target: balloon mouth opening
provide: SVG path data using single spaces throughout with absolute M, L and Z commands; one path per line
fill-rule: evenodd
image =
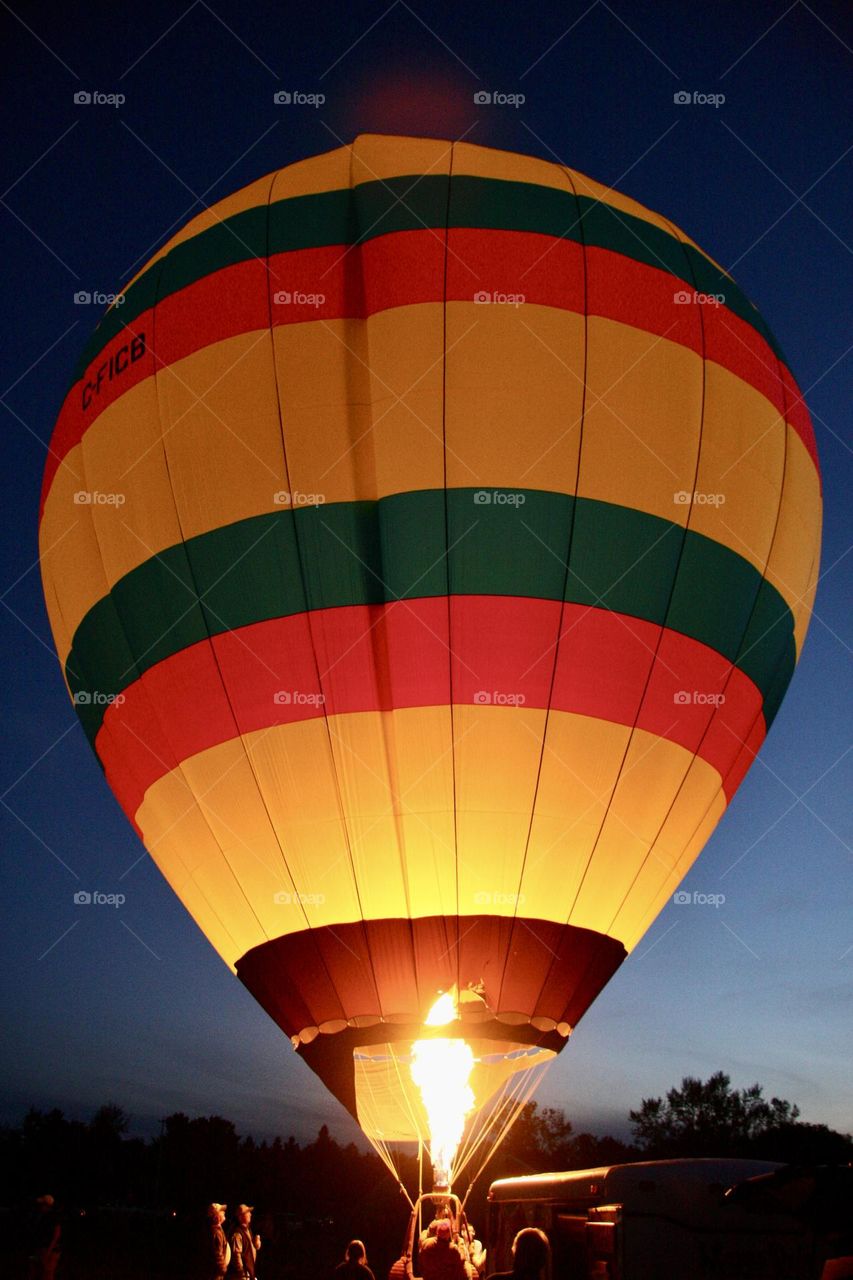
M 419 1088 L 411 1074 L 412 1047 L 416 1041 L 392 1041 L 363 1045 L 352 1050 L 353 1082 L 355 1086 L 356 1118 L 369 1139 L 385 1143 L 419 1143 L 428 1148 L 430 1140 L 430 1118 Z M 508 1038 L 504 1042 L 478 1037 L 475 1033 L 452 1042 L 466 1045 L 474 1060 L 467 1081 L 474 1098 L 474 1107 L 466 1116 L 465 1143 L 476 1121 L 488 1115 L 492 1105 L 525 1088 L 525 1084 L 557 1057 L 557 1048 L 521 1043 Z M 441 1043 L 441 1037 L 432 1041 L 426 1037 L 428 1043 Z M 435 1184 L 440 1171 L 434 1170 Z

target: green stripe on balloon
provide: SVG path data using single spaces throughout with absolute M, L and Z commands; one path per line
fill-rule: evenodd
M 110 339 L 159 300 L 229 265 L 286 251 L 333 245 L 350 245 L 395 232 L 451 227 L 499 229 L 538 233 L 608 249 L 667 272 L 709 295 L 723 294 L 726 307 L 753 327 L 784 362 L 782 353 L 759 313 L 731 278 L 714 265 L 703 253 L 650 223 L 597 200 L 548 187 L 462 175 L 452 179 L 448 212 L 447 175 L 412 176 L 361 184 L 355 188 L 300 196 L 242 211 L 179 244 L 151 266 L 126 292 L 124 305 L 108 311 L 84 349 L 75 373 L 75 382 Z M 161 269 L 168 280 L 162 296 L 158 285 Z
M 127 574 L 88 612 L 77 629 L 65 668 L 72 694 L 83 694 L 78 710 L 89 738 L 94 741 L 109 697 L 120 693 L 146 670 L 206 636 L 313 609 L 454 594 L 560 599 L 607 608 L 680 631 L 735 662 L 762 692 L 768 728 L 795 667 L 792 613 L 781 595 L 748 561 L 711 539 L 660 518 L 625 507 L 550 492 L 456 489 L 446 491 L 450 553 L 446 555 L 445 490 L 425 490 L 390 496 L 375 502 L 351 502 L 281 510 L 230 524 L 167 549 Z M 571 528 L 571 562 L 566 575 L 565 556 Z M 485 491 L 493 498 L 489 504 L 476 499 Z

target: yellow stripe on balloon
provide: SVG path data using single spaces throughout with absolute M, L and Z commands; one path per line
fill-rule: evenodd
M 363 320 L 336 320 L 281 326 L 275 330 L 276 370 L 283 397 L 290 481 L 292 489 L 323 494 L 327 503 L 375 498 L 388 494 L 444 486 L 442 430 L 444 326 L 442 303 L 426 303 L 379 312 Z
M 343 715 L 304 722 L 259 731 L 200 752 L 150 787 L 135 819 L 160 869 L 231 966 L 248 949 L 276 936 L 313 926 L 401 916 L 516 914 L 597 929 L 631 942 L 638 936 L 634 906 L 628 916 L 618 913 L 637 873 L 647 885 L 640 907 L 653 897 L 660 907 L 683 844 L 692 841 L 697 802 L 722 813 L 719 774 L 678 745 L 635 730 L 620 783 L 613 794 L 630 731 L 626 726 L 552 710 L 530 845 L 524 856 L 537 773 L 545 712 L 480 705 L 454 707 L 457 829 L 453 825 L 453 755 L 449 707 L 432 707 Z M 662 822 L 661 853 L 642 866 Z M 669 818 L 668 811 L 689 769 L 690 782 Z M 226 939 L 218 922 L 227 917 L 231 928 Z M 591 873 L 583 875 L 598 840 Z M 231 867 L 241 865 L 239 886 Z
M 455 302 L 447 305 L 447 487 L 487 485 L 507 489 L 529 488 L 575 493 L 583 402 L 584 352 L 584 318 L 578 314 L 530 304 L 520 308 Z
M 287 486 L 268 332 L 261 330 L 213 344 L 157 374 L 137 385 L 103 411 L 59 470 L 46 503 L 40 534 L 44 572 L 56 580 L 57 607 L 48 611 L 57 625 L 60 660 L 65 660 L 74 630 L 90 607 L 126 573 L 176 542 L 244 518 L 279 510 L 275 494 Z M 593 317 L 579 493 L 681 522 L 729 547 L 764 572 L 774 525 L 783 465 L 783 425 L 765 397 L 730 372 L 708 361 L 700 471 L 694 482 L 700 411 L 701 359 L 685 348 L 612 321 Z M 285 325 L 274 331 L 278 381 L 288 389 L 284 414 L 290 489 L 340 502 L 443 486 L 441 352 L 441 304 L 423 304 L 381 313 L 366 320 Z M 511 308 L 453 304 L 448 309 L 449 333 L 464 335 L 466 320 L 475 326 L 448 355 L 447 477 L 450 488 L 483 485 L 574 493 L 580 432 L 583 321 L 570 313 L 529 306 L 521 336 Z M 770 578 L 796 613 L 798 652 L 809 613 L 799 598 L 808 591 L 816 555 L 821 499 L 817 473 L 797 432 L 787 426 L 784 508 Z M 80 489 L 121 494 L 123 505 L 94 507 L 74 503 Z M 102 531 L 97 552 L 105 564 L 102 581 L 83 570 L 93 552 L 96 524 Z M 723 502 L 678 503 L 674 494 L 695 490 L 704 497 L 721 494 Z M 524 362 L 509 358 L 520 340 L 530 347 Z M 366 373 L 368 349 L 376 374 Z M 493 430 L 499 414 L 507 429 Z

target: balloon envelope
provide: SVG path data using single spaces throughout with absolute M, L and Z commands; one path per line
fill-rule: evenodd
M 538 159 L 459 143 L 371 136 L 266 176 L 192 220 L 128 284 L 87 345 L 57 423 L 45 476 L 40 534 L 46 603 L 66 681 L 109 784 L 155 861 L 214 946 L 373 1138 L 413 1137 L 423 1128 L 419 1101 L 401 1065 L 439 991 L 459 993 L 459 1019 L 440 1031 L 475 1045 L 477 1106 L 514 1074 L 552 1056 L 671 895 L 711 834 L 764 738 L 802 648 L 817 577 L 821 490 L 810 420 L 787 364 L 762 319 L 731 278 L 666 219 L 573 171 Z

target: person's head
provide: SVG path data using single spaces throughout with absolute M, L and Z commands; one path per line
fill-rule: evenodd
M 226 1205 L 213 1202 L 208 1206 L 207 1215 L 212 1225 L 217 1226 L 223 1223 L 225 1216 Z
M 36 1200 L 36 1204 L 40 1213 L 46 1213 L 54 1208 L 54 1197 L 48 1194 L 38 1197 Z
M 550 1245 L 547 1237 L 543 1231 L 537 1228 L 527 1227 L 518 1232 L 513 1242 L 513 1272 L 537 1275 L 546 1267 L 550 1256 Z
M 346 1261 L 366 1266 L 366 1250 L 362 1241 L 354 1238 L 347 1246 L 345 1256 Z
M 237 1206 L 236 1215 L 236 1219 L 239 1225 L 248 1227 L 251 1222 L 253 1207 L 243 1204 Z
M 436 1238 L 441 1245 L 447 1245 L 451 1242 L 452 1236 L 452 1225 L 449 1219 L 443 1218 L 436 1223 Z

